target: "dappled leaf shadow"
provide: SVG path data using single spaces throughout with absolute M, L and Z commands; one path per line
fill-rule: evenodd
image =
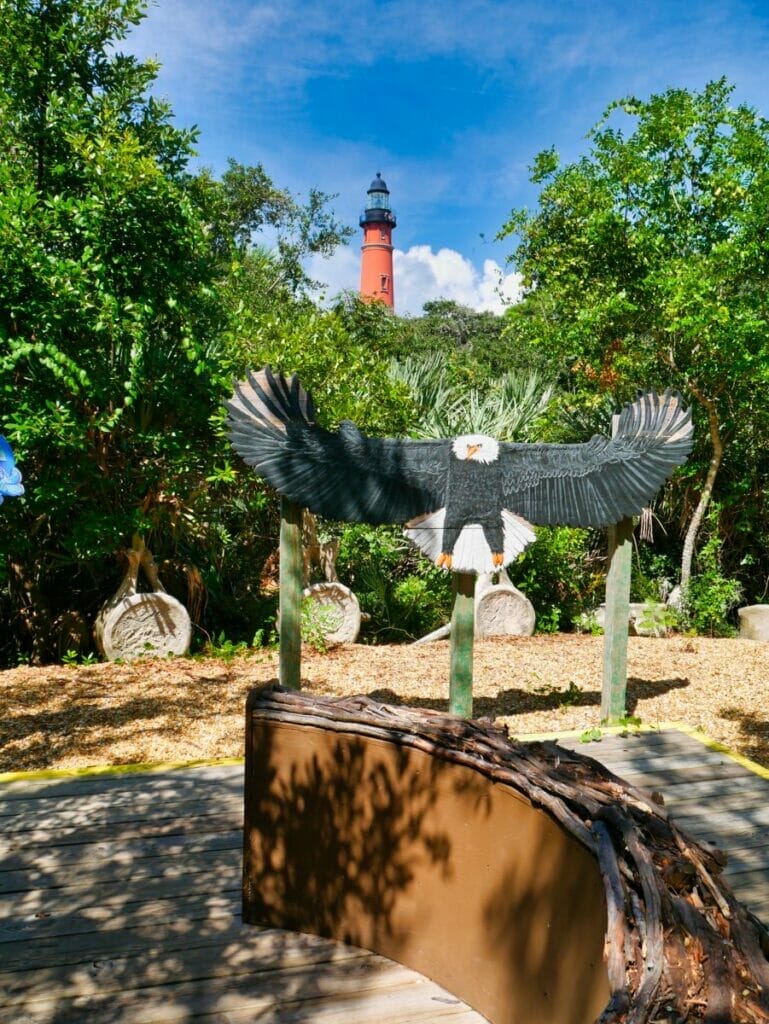
M 308 730 L 294 747 L 291 735 L 274 751 L 272 732 L 257 725 L 257 736 L 247 768 L 245 878 L 246 919 L 311 932 L 378 949 L 383 943 L 406 944 L 409 935 L 401 930 L 393 914 L 394 906 L 427 870 L 445 878 L 451 870 L 451 838 L 434 813 L 441 789 L 439 778 L 446 768 L 433 760 L 420 772 L 413 770 L 414 754 L 401 747 L 371 748 L 359 740 L 331 737 L 325 745 L 322 740 L 308 761 L 301 750 L 314 734 Z M 483 786 L 478 783 L 475 809 L 482 814 Z
M 554 841 L 554 837 L 542 831 L 536 846 L 523 847 L 518 856 L 503 855 L 504 870 L 500 870 L 496 889 L 483 908 L 488 937 L 497 957 L 511 976 L 524 977 L 532 992 L 541 995 L 544 1007 L 551 1008 L 554 1000 L 566 990 L 569 997 L 556 1008 L 558 1023 L 594 1020 L 596 1005 L 595 975 L 588 981 L 584 954 L 592 947 L 594 958 L 590 966 L 596 973 L 600 972 L 602 943 L 605 921 L 605 895 L 591 857 L 581 848 Z M 569 896 L 554 901 L 555 889 Z M 536 1015 L 528 1005 L 529 1019 L 536 1019 Z M 572 983 L 578 975 L 581 984 Z
M 718 713 L 727 720 L 739 724 L 740 736 L 737 746 L 740 753 L 765 767 L 769 767 L 769 718 L 755 711 L 747 712 L 729 706 L 720 708 Z
M 313 1020 L 319 999 L 356 997 L 390 976 L 401 979 L 400 967 L 338 943 L 274 928 L 256 928 L 241 923 L 242 767 L 220 767 L 135 775 L 99 776 L 0 787 L 0 882 L 2 965 L 3 1020 L 25 1020 L 25 1009 L 44 998 L 49 1024 L 116 1024 L 127 1019 L 188 1019 L 256 1006 L 255 1014 L 271 1016 L 287 1005 L 293 1021 Z M 440 834 L 434 834 L 427 853 L 439 867 L 446 857 Z M 373 902 L 390 879 L 381 879 L 372 891 Z

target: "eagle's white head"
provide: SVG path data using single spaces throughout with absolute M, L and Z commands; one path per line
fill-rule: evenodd
M 455 457 L 461 460 L 470 460 L 485 464 L 493 462 L 499 457 L 499 445 L 496 440 L 488 436 L 480 434 L 470 434 L 456 437 L 452 444 L 452 450 Z

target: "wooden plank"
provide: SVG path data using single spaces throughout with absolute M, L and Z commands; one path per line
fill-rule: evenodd
M 664 796 L 666 787 L 671 787 L 681 784 L 687 780 L 698 781 L 720 778 L 740 778 L 741 772 L 738 765 L 727 763 L 721 766 L 713 765 L 692 765 L 684 771 L 680 768 L 635 771 L 626 769 L 612 772 L 636 786 L 648 790 L 661 790 Z
M 118 913 L 110 906 L 89 907 L 71 914 L 44 916 L 33 915 L 6 921 L 0 920 L 0 945 L 50 935 L 66 936 L 95 931 L 111 931 L 150 922 L 165 923 L 180 915 L 190 922 L 202 919 L 207 920 L 217 917 L 231 917 L 240 912 L 241 898 L 241 888 L 233 890 L 142 902 L 136 901 L 127 905 Z M 13 956 L 6 949 L 0 955 Z
M 763 799 L 769 801 L 769 782 L 753 775 L 743 775 L 693 781 L 684 778 L 678 783 L 666 786 L 664 795 L 668 807 L 678 807 L 687 803 L 708 801 L 737 793 L 751 795 L 755 801 L 759 802 Z
M 139 989 L 103 995 L 61 998 L 54 992 L 24 1004 L 25 1023 L 42 1024 L 55 1020 L 56 1024 L 80 1024 L 92 1021 L 99 1024 L 142 1024 L 189 1020 L 206 1013 L 228 1014 L 237 1010 L 249 1010 L 257 1020 L 258 1015 L 286 1003 L 345 994 L 373 993 L 420 983 L 420 977 L 406 968 L 380 957 L 373 956 L 332 964 L 322 971 L 317 965 L 264 972 L 250 972 L 232 977 L 204 977 L 195 981 L 146 986 Z
M 746 816 L 737 812 L 733 813 L 715 814 L 698 806 L 687 813 L 672 812 L 671 817 L 681 829 L 729 849 L 754 848 L 766 845 L 769 840 L 769 826 L 748 820 Z
M 301 967 L 369 960 L 375 955 L 368 951 L 319 938 L 274 930 L 253 935 L 245 928 L 230 943 L 179 946 L 173 950 L 154 945 L 126 956 L 101 955 L 93 961 L 0 972 L 0 1003 L 5 1006 L 27 1004 L 37 1000 L 48 1000 L 55 991 L 57 998 L 84 996 L 93 997 L 156 985 L 185 982 L 218 977 L 224 978 Z
M 242 782 L 244 769 L 242 764 L 231 765 L 227 764 L 142 772 L 131 772 L 118 774 L 77 776 L 52 779 L 24 780 L 0 783 L 0 796 L 2 802 L 48 796 L 57 798 L 107 792 L 153 789 L 157 792 L 168 793 L 188 783 L 194 786 L 209 782 L 226 782 L 238 779 Z
M 104 825 L 116 826 L 155 818 L 158 811 L 158 798 L 148 798 L 129 805 L 104 806 L 96 810 L 88 806 L 66 810 L 52 810 L 47 813 L 41 813 L 35 809 L 23 811 L 19 814 L 5 820 L 3 824 L 3 836 L 9 837 L 17 833 L 23 838 L 23 834 L 43 831 L 54 834 L 73 828 L 81 829 L 85 827 L 91 828 Z M 201 799 L 193 796 L 188 799 L 174 799 L 173 804 L 173 818 L 190 817 L 202 818 L 225 814 L 229 817 L 242 816 L 243 800 L 242 794 L 226 794 L 214 799 Z M 163 804 L 167 803 L 169 798 L 163 797 Z
M 176 878 L 186 874 L 193 875 L 199 872 L 212 872 L 240 866 L 242 857 L 241 852 L 242 843 L 238 842 L 225 849 L 199 850 L 186 853 L 182 858 L 165 855 L 119 862 L 111 861 L 92 863 L 86 872 L 68 874 L 62 871 L 33 869 L 0 872 L 0 905 L 5 905 L 4 900 L 13 896 L 20 897 L 27 893 L 39 891 L 87 889 L 93 892 L 97 886 L 121 881 L 134 883 L 148 879 Z
M 722 833 L 714 832 L 706 827 L 695 828 L 689 824 L 682 823 L 681 827 L 691 832 L 696 837 L 712 843 L 722 849 L 728 854 L 735 851 L 751 851 L 769 845 L 769 829 L 759 829 L 742 833 L 739 837 L 733 837 L 727 829 Z
M 252 933 L 272 930 L 243 925 L 238 915 L 208 918 L 160 920 L 126 927 L 116 931 L 90 932 L 68 935 L 65 943 L 58 935 L 38 936 L 31 940 L 21 940 L 2 949 L 3 970 L 23 970 L 84 962 L 96 962 L 116 956 L 141 954 L 149 948 L 159 947 L 167 952 L 205 946 L 221 946 L 229 942 L 249 939 Z M 297 938 L 296 933 L 282 933 Z
M 763 923 L 765 927 L 769 927 L 769 898 L 766 897 L 754 900 L 750 908 L 756 917 Z
M 559 744 L 578 750 L 592 747 L 611 750 L 622 749 L 632 750 L 639 749 L 643 751 L 668 747 L 676 751 L 690 747 L 702 749 L 703 745 L 687 734 L 675 729 L 639 730 L 629 729 L 618 732 L 604 732 L 599 739 L 583 743 L 579 736 L 569 736 L 558 739 Z
M 225 831 L 242 826 L 242 815 L 233 813 L 220 815 L 212 814 L 189 816 L 179 819 L 171 817 L 148 821 L 140 821 L 126 824 L 119 831 L 127 839 L 153 836 Z M 113 825 L 98 825 L 91 827 L 74 826 L 52 831 L 40 828 L 0 840 L 0 856 L 11 855 L 19 850 L 39 846 L 45 847 L 89 843 L 112 839 L 116 833 Z
M 292 1004 L 281 1003 L 258 1017 L 259 1024 L 371 1024 L 408 1024 L 412 1022 L 449 1021 L 453 1024 L 484 1024 L 485 1018 L 429 981 L 388 991 L 353 996 L 343 995 Z M 230 1011 L 227 1015 L 227 1024 L 255 1024 L 252 1010 L 241 1011 Z M 202 1022 L 208 1018 L 196 1017 Z
M 0 801 L 0 817 L 7 820 L 29 812 L 44 815 L 87 809 L 95 814 L 99 814 L 105 809 L 156 806 L 158 800 L 200 800 L 206 803 L 212 803 L 218 800 L 233 800 L 242 799 L 243 782 L 242 775 L 225 780 L 186 780 L 177 785 L 157 785 L 137 786 L 126 789 L 100 790 L 90 793 L 59 795 L 47 794 Z
M 222 892 L 237 889 L 243 879 L 240 858 L 230 858 L 230 862 L 221 865 L 217 871 L 204 868 L 196 872 L 186 870 L 157 877 L 144 877 L 139 885 L 123 886 L 111 881 L 99 883 L 89 880 L 76 885 L 57 888 L 41 889 L 0 897 L 0 918 L 13 916 L 24 917 L 43 911 L 50 916 L 67 915 L 81 912 L 91 907 L 120 907 L 135 903 L 197 893 Z
M 758 804 L 735 810 L 726 809 L 722 811 L 715 806 L 710 807 L 694 804 L 676 808 L 672 816 L 678 822 L 697 822 L 711 830 L 718 830 L 726 832 L 733 830 L 734 835 L 769 829 L 769 805 Z
M 606 749 L 602 752 L 599 744 L 591 745 L 589 750 L 582 750 L 586 755 L 610 766 L 617 764 L 669 768 L 675 766 L 685 768 L 691 765 L 706 764 L 715 766 L 727 763 L 734 766 L 744 773 L 745 769 L 725 755 L 704 747 L 692 749 L 683 746 L 677 749 L 652 749 L 647 751 L 640 749 L 628 752 L 616 750 L 612 752 Z
M 635 776 L 646 774 L 650 775 L 663 773 L 670 778 L 676 778 L 670 773 L 677 772 L 680 781 L 685 781 L 691 771 L 695 771 L 700 777 L 710 777 L 714 778 L 731 776 L 742 777 L 745 772 L 737 763 L 716 757 L 699 759 L 689 755 L 674 756 L 670 755 L 664 757 L 600 759 L 601 763 L 616 775 L 631 774 Z M 708 769 L 711 774 L 703 774 L 703 769 Z
M 764 872 L 769 888 L 769 841 L 764 845 L 751 848 L 731 848 L 728 852 L 728 860 L 724 873 L 729 877 L 737 876 L 744 872 L 759 871 Z
M 736 895 L 749 906 L 755 901 L 769 899 L 769 876 L 765 870 L 755 870 L 734 875 L 725 871 L 725 876 Z
M 129 865 L 151 856 L 182 856 L 204 850 L 242 848 L 242 824 L 236 824 L 219 832 L 208 831 L 204 833 L 189 832 L 185 833 L 171 832 L 166 835 L 150 835 L 146 837 L 109 840 L 40 848 L 32 846 L 22 847 L 5 856 L 0 862 L 7 871 L 67 872 L 75 868 L 90 871 L 93 864 L 110 863 Z M 4 872 L 0 872 L 0 881 L 4 876 Z
M 612 758 L 618 754 L 634 756 L 664 756 L 669 753 L 675 756 L 707 754 L 724 758 L 725 754 L 714 750 L 685 733 L 674 730 L 643 731 L 614 734 L 604 733 L 599 739 L 582 742 L 579 736 L 563 737 L 557 740 L 559 745 L 581 753 L 593 751 L 606 752 L 597 759 L 605 756 Z
M 667 804 L 668 809 L 674 817 L 684 816 L 699 812 L 706 806 L 708 815 L 717 815 L 728 813 L 741 812 L 741 816 L 747 821 L 755 821 L 760 824 L 761 807 L 769 807 L 769 791 L 748 790 L 727 791 L 705 798 L 686 800 L 672 798 Z

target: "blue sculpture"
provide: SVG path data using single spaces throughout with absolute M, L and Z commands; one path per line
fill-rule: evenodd
M 24 488 L 21 482 L 21 473 L 15 464 L 15 460 L 10 445 L 6 439 L 0 434 L 0 505 L 3 501 L 4 497 L 19 496 L 24 493 Z

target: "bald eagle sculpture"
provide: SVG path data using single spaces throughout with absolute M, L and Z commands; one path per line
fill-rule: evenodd
M 316 425 L 313 403 L 294 374 L 289 380 L 267 367 L 238 384 L 229 405 L 228 426 L 233 446 L 247 463 L 292 502 L 330 519 L 374 524 L 405 523 L 404 532 L 435 564 L 458 572 L 491 573 L 512 562 L 536 538 L 531 524 L 600 527 L 640 513 L 673 470 L 685 461 L 692 444 L 691 414 L 673 391 L 645 393 L 621 411 L 612 439 L 597 435 L 584 444 L 535 444 L 499 442 L 485 435 L 471 434 L 443 440 L 382 439 L 365 437 L 351 422 L 344 421 L 335 433 Z

